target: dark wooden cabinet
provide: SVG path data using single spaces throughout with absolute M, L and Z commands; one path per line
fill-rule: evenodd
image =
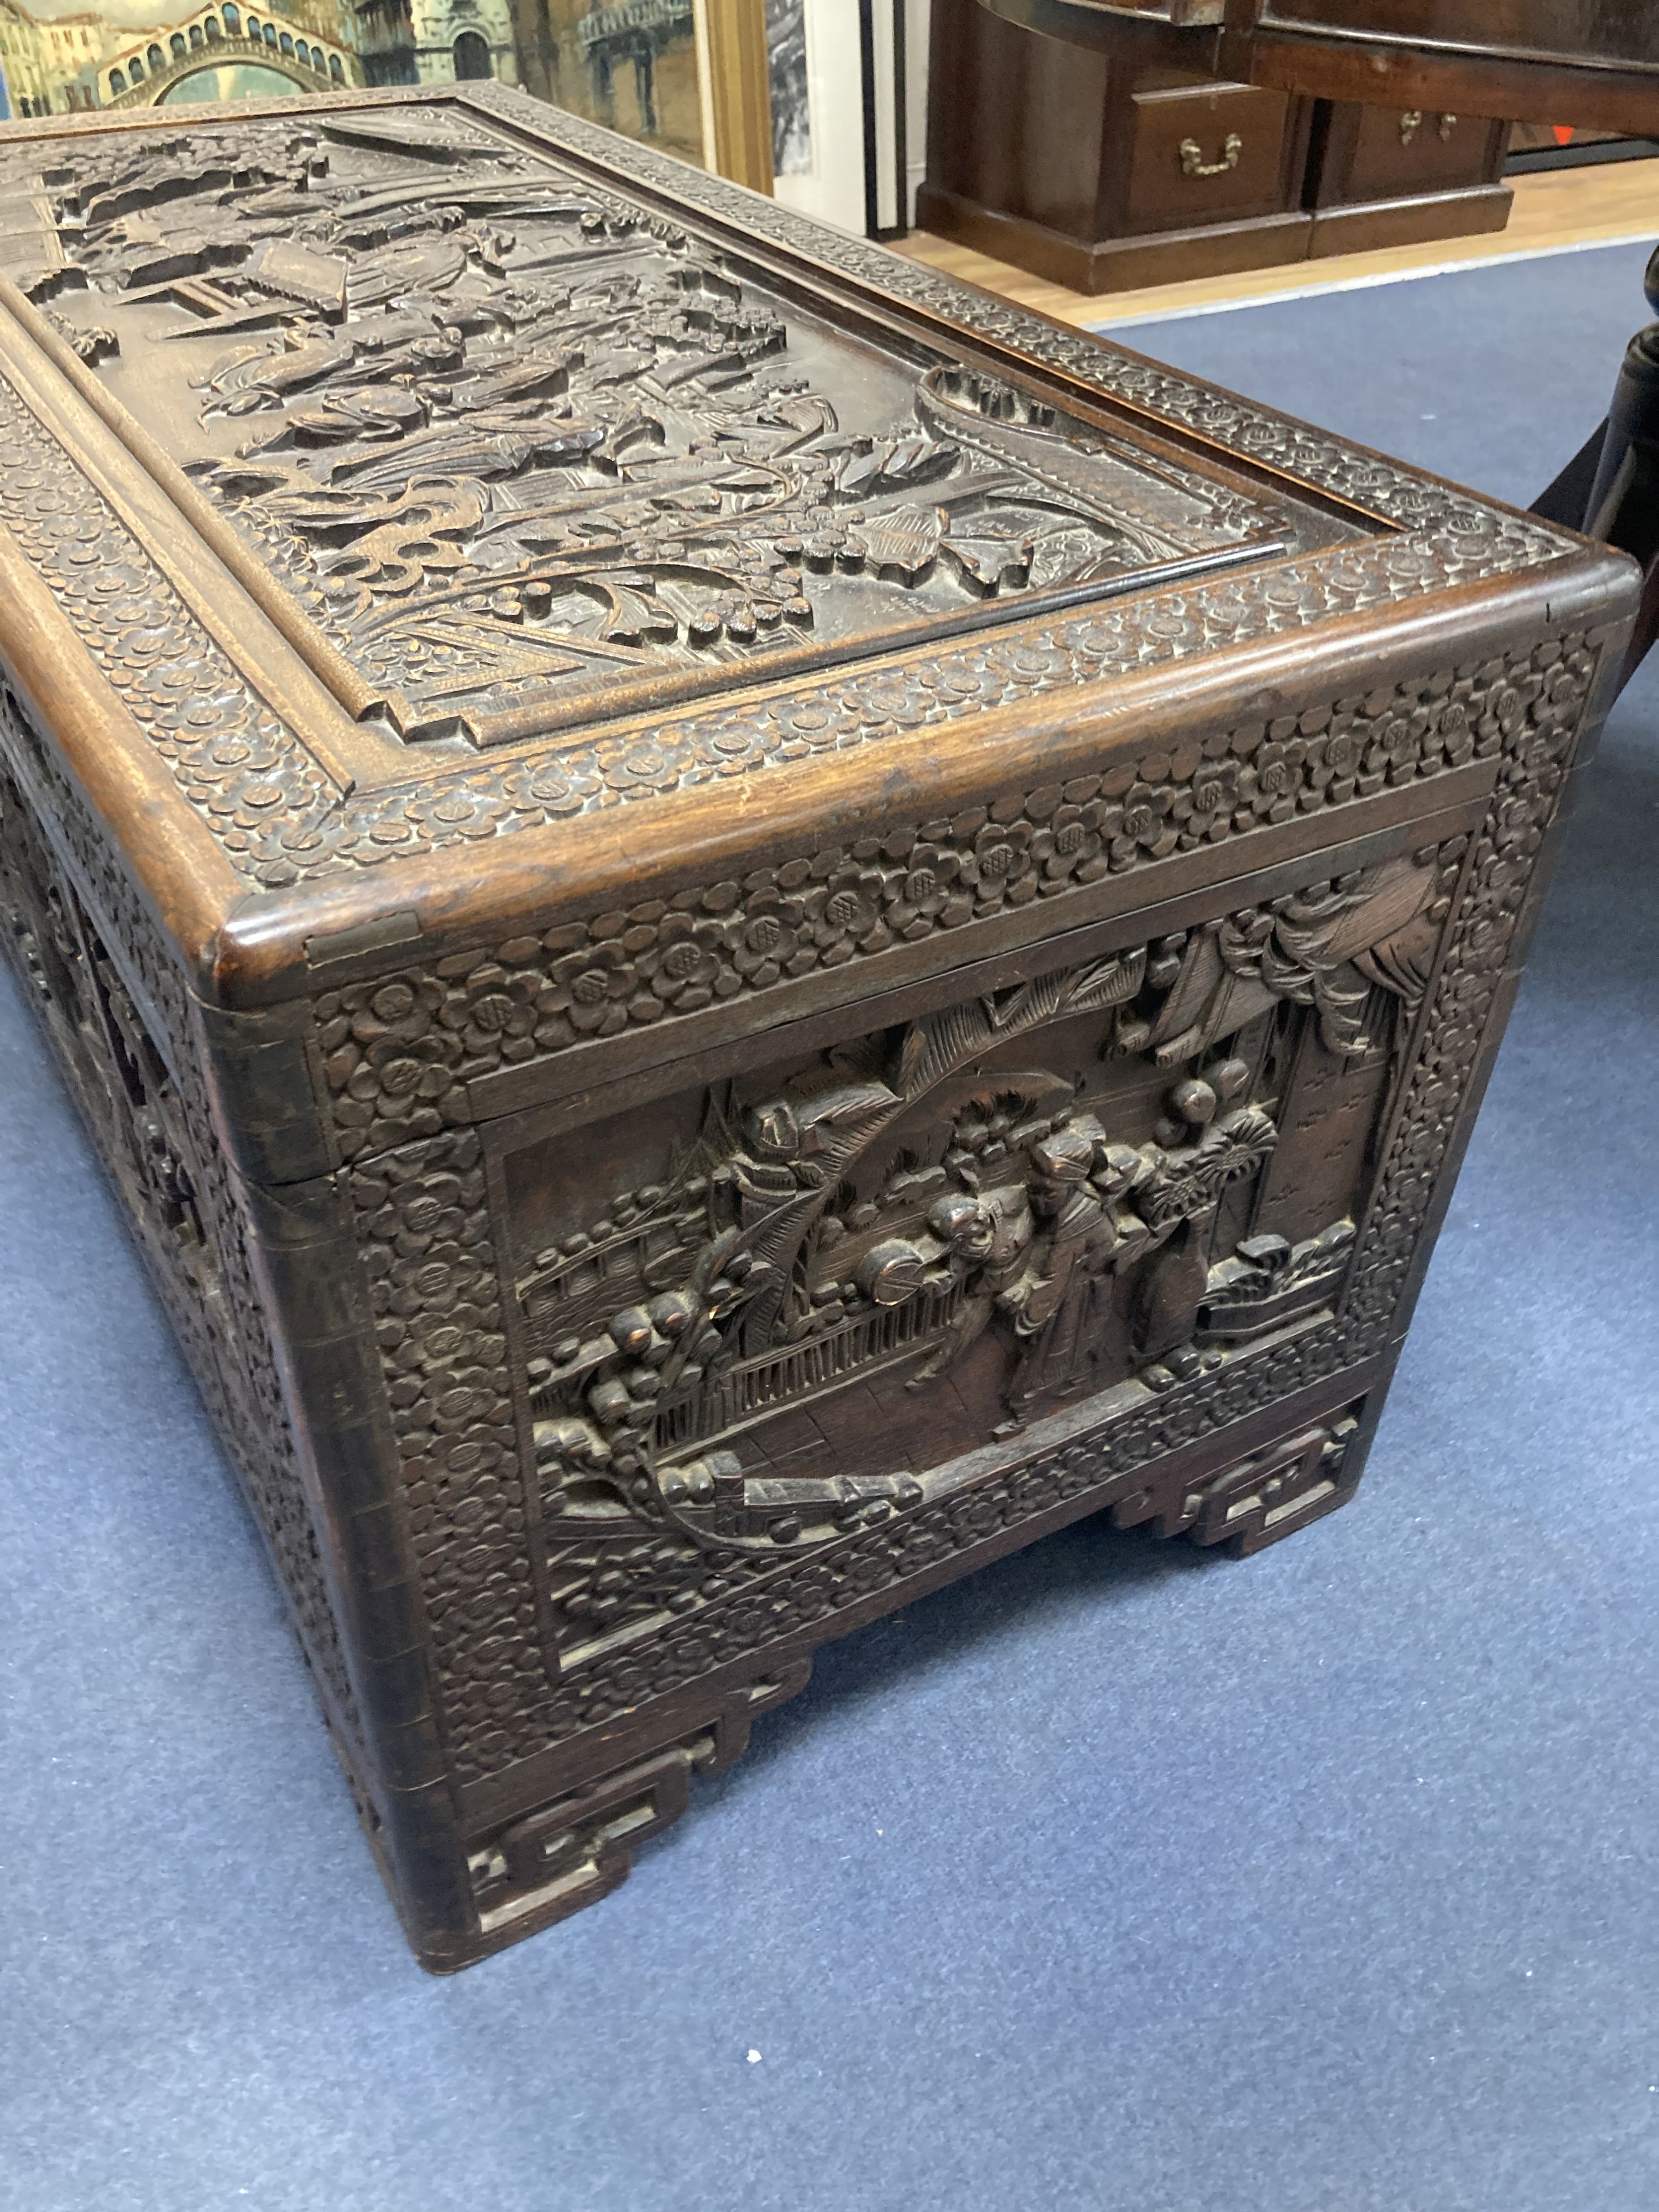
M 1504 227 L 1512 198 L 1501 179 L 1505 126 L 1455 116 L 1316 101 L 1275 88 L 1227 82 L 1148 59 L 1144 45 L 1126 36 L 1122 47 L 1064 46 L 994 15 L 972 0 L 933 0 L 927 176 L 917 202 L 917 223 L 1082 292 L 1095 294 L 1386 245 Z
M 1513 194 L 1501 181 L 1509 136 L 1508 125 L 1443 111 L 1405 110 L 1317 101 L 1308 176 L 1307 200 L 1315 217 L 1309 252 L 1320 256 L 1504 228 Z
M 1246 82 L 1334 100 L 1553 123 L 1571 117 L 1580 125 L 1640 137 L 1652 136 L 1659 116 L 1659 13 L 1650 0 L 980 0 L 999 17 L 1081 48 L 1138 55 L 1146 63 L 1189 69 L 1218 81 Z
M 1125 225 L 1133 231 L 1190 230 L 1197 218 L 1220 223 L 1271 218 L 1285 212 L 1287 189 L 1293 189 L 1302 143 L 1300 105 L 1282 94 L 1226 84 L 1157 82 L 1155 78 L 1130 87 L 1123 115 L 1121 193 Z

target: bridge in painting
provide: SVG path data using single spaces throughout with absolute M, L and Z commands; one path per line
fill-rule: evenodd
M 112 56 L 101 71 L 101 104 L 113 109 L 162 102 L 185 79 L 209 69 L 237 64 L 264 68 L 291 80 L 298 90 L 325 91 L 362 82 L 356 58 L 333 42 L 268 19 L 256 8 L 245 11 L 233 0 L 218 0 L 218 4 L 205 6 L 169 33 L 165 43 L 152 35 Z

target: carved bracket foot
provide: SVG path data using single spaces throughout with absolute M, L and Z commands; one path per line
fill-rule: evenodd
M 1224 1543 L 1234 1558 L 1248 1557 L 1345 1504 L 1358 1486 L 1361 1455 L 1349 1452 L 1358 1429 L 1359 1405 L 1257 1453 L 1199 1485 L 1166 1491 L 1154 1485 L 1122 1500 L 1111 1510 L 1117 1527 L 1149 1524 L 1163 1538 L 1183 1536 L 1205 1547 Z
M 520 1817 L 472 1847 L 467 1860 L 484 1951 L 556 1922 L 604 1898 L 627 1877 L 637 1847 L 667 1827 L 689 1808 L 690 1777 L 721 1773 L 744 1754 L 754 1719 L 799 1692 L 811 1677 L 808 1658 L 781 1667 L 737 1691 L 703 1729 Z
M 1352 1472 L 1345 1472 L 1350 1443 L 1359 1425 L 1352 1415 L 1328 1425 L 1318 1425 L 1218 1476 L 1185 1502 L 1197 1515 L 1185 1532 L 1194 1542 L 1206 1547 L 1225 1542 L 1233 1557 L 1247 1557 L 1346 1503 L 1358 1484 L 1358 1455 Z

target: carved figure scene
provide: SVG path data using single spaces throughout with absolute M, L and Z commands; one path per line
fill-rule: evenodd
M 40 1001 L 75 1031 L 101 1079 L 91 1101 L 123 1183 L 139 1197 L 144 1216 L 201 1292 L 210 1288 L 211 1270 L 198 1206 L 192 1147 L 183 1124 L 173 1079 L 117 969 L 80 903 L 56 878 L 42 848 L 35 847 L 9 777 L 0 772 L 0 927 L 10 939 Z
M 945 356 L 880 354 L 762 288 L 688 231 L 451 114 L 419 109 L 65 142 L 49 160 L 14 149 L 0 177 L 7 267 L 122 401 L 186 466 L 373 691 L 377 713 L 402 737 L 497 742 L 985 619 L 1003 602 L 1013 611 L 1104 593 L 1152 570 L 1226 565 L 1341 537 L 1345 525 L 1279 499 L 1257 499 Z M 143 340 L 143 376 L 128 372 L 123 341 Z
M 574 1158 L 568 1140 L 515 1162 L 522 1218 L 569 1222 L 568 1191 L 610 1182 L 613 1195 L 531 1258 L 515 1284 L 556 1634 L 569 1654 L 664 1614 L 686 1613 L 778 1562 L 921 1503 L 951 1458 L 1012 1437 L 1073 1401 L 1114 1390 L 1163 1391 L 1329 1311 L 1340 1294 L 1390 1078 L 1431 970 L 1464 847 L 1462 839 L 941 1012 L 708 1095 L 690 1140 L 662 1152 L 659 1181 L 631 1182 L 626 1167 L 667 1125 L 653 1108 L 610 1133 L 605 1157 Z M 1334 1079 L 1352 1089 L 1336 1139 L 1304 1103 Z

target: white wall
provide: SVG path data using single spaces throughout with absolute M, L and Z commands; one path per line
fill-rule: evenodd
M 805 0 L 812 159 L 811 173 L 778 178 L 775 189 L 779 201 L 857 234 L 865 228 L 865 189 L 858 0 Z M 893 7 L 902 5 L 906 10 L 908 168 L 906 181 L 906 222 L 913 211 L 915 188 L 924 175 L 929 0 L 874 0 L 878 143 L 884 155 L 892 144 L 892 87 L 890 63 Z M 894 221 L 892 181 L 885 179 L 881 216 L 884 224 Z

